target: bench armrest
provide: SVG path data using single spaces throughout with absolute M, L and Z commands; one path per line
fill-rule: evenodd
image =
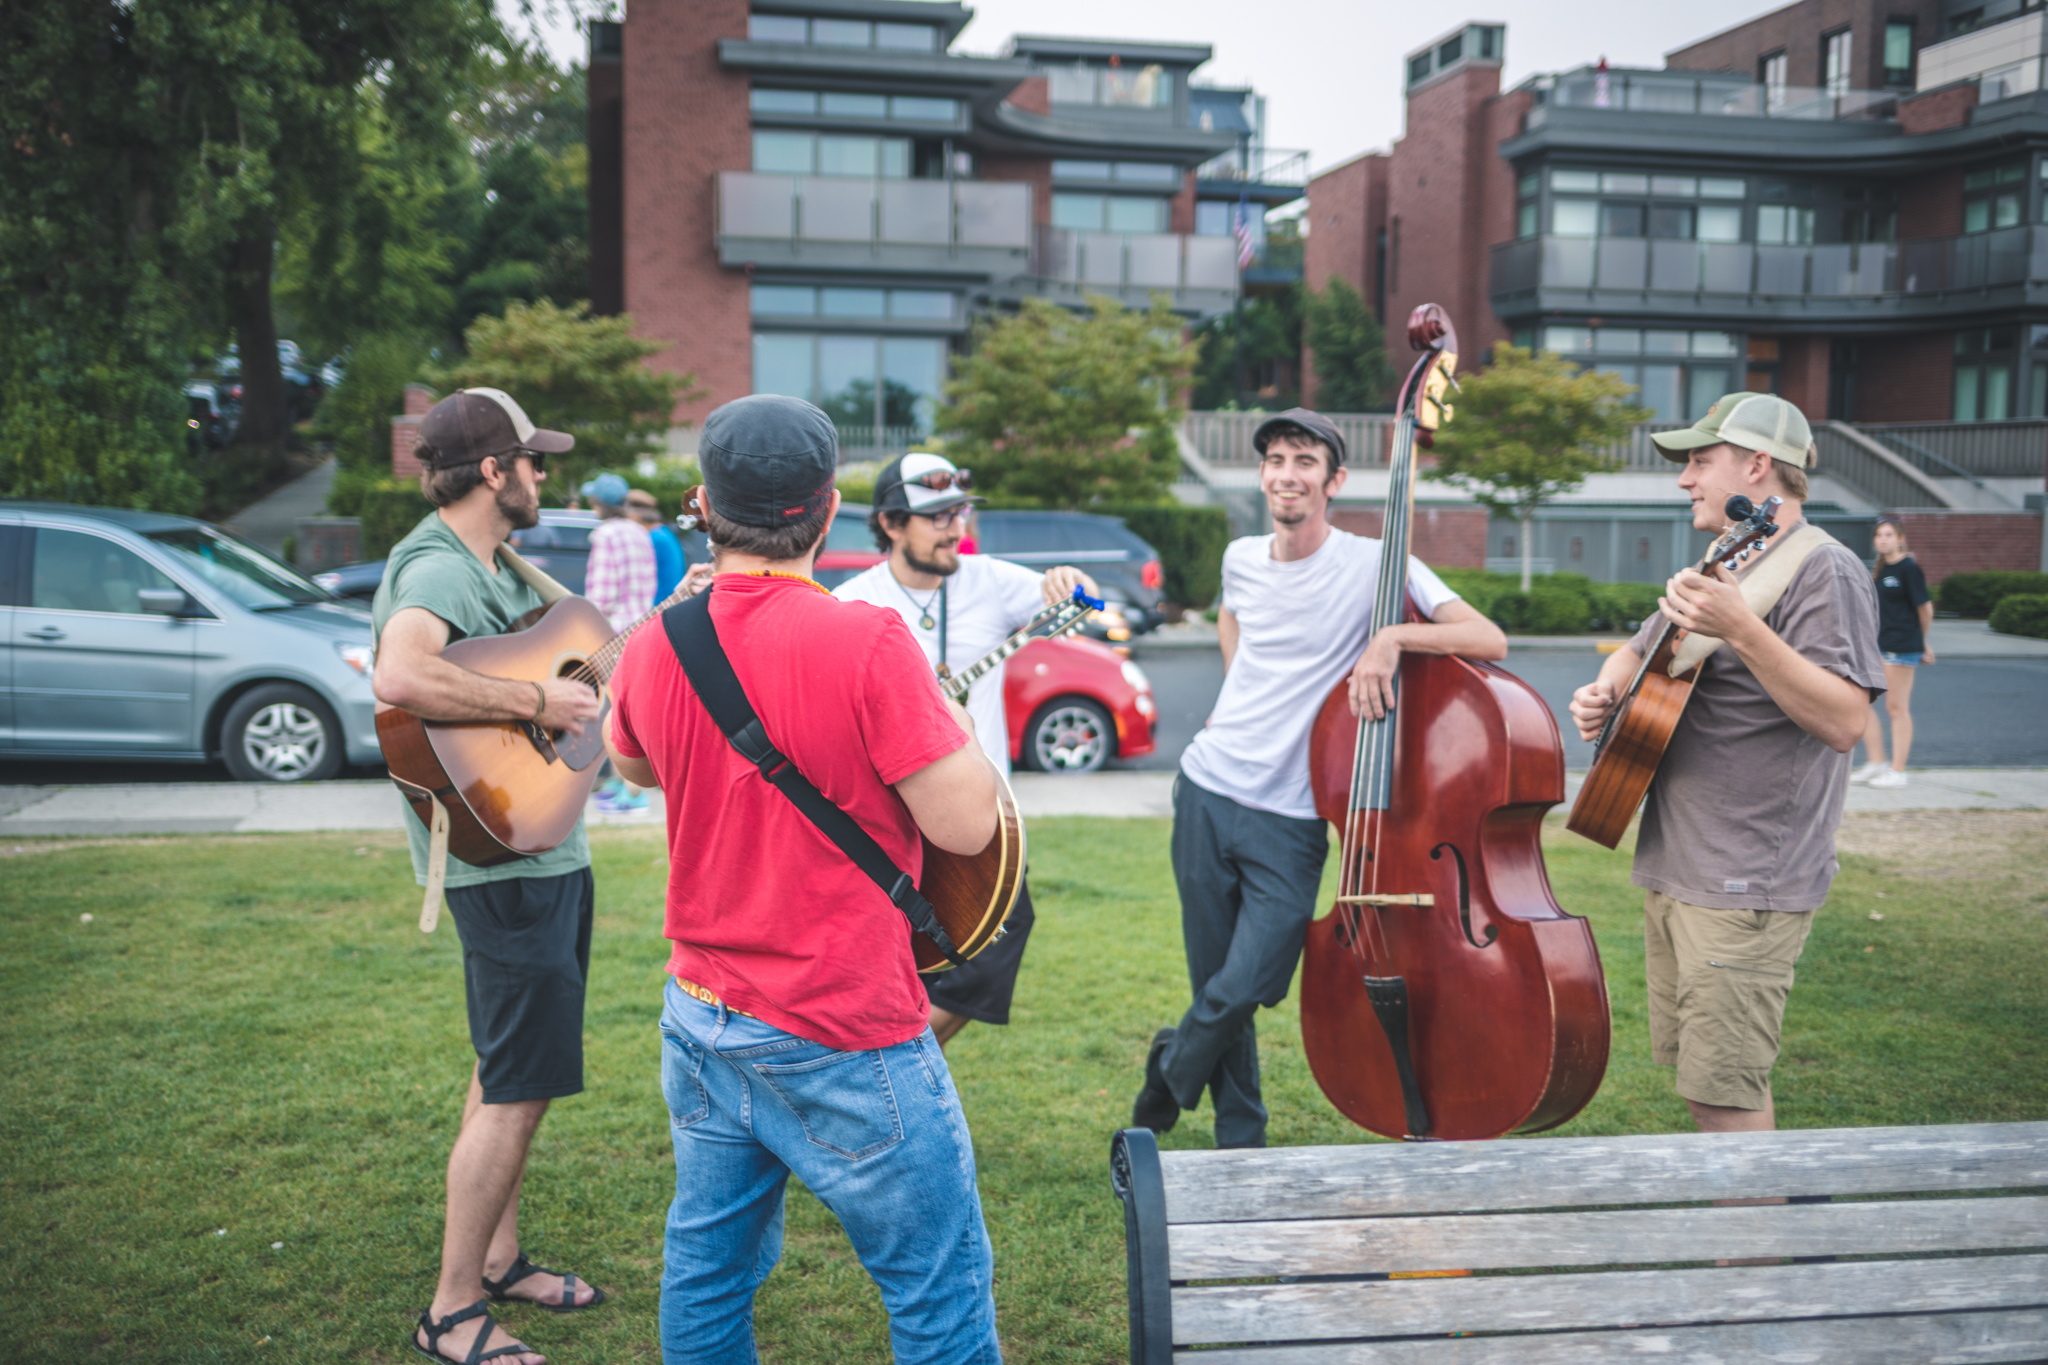
M 1145 1128 L 1129 1128 L 1116 1133 L 1111 1142 L 1112 1188 L 1124 1205 L 1132 1365 L 1171 1365 L 1173 1341 L 1168 1236 L 1164 1187 L 1155 1133 Z

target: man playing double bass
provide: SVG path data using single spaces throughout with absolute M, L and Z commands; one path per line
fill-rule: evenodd
M 1696 530 L 1722 532 L 1731 495 L 1784 499 L 1773 519 L 1782 528 L 1744 574 L 1783 580 L 1786 555 L 1800 556 L 1774 602 L 1753 603 L 1724 566 L 1708 578 L 1688 568 L 1669 581 L 1658 613 L 1575 694 L 1569 710 L 1583 738 L 1595 739 L 1666 621 L 1724 643 L 1699 665 L 1697 681 L 1646 796 L 1631 879 L 1646 890 L 1645 942 L 1653 1061 L 1676 1068 L 1676 1088 L 1702 1131 L 1768 1130 L 1775 1126 L 1769 1078 L 1796 962 L 1837 867 L 1833 841 L 1842 816 L 1850 763 L 1871 699 L 1885 691 L 1874 591 L 1866 568 L 1850 550 L 1818 532 L 1800 534 L 1812 446 L 1809 425 L 1796 406 L 1777 396 L 1739 393 L 1722 397 L 1694 427 L 1652 436 L 1666 458 L 1684 466 L 1677 483 L 1690 497 Z
M 1383 717 L 1394 704 L 1394 682 L 1404 650 L 1496 661 L 1507 653 L 1503 632 L 1411 558 L 1409 591 L 1429 622 L 1401 624 L 1370 634 L 1382 542 L 1332 527 L 1327 508 L 1346 480 L 1344 441 L 1334 424 L 1319 414 L 1296 408 L 1260 425 L 1253 438 L 1274 533 L 1233 541 L 1224 555 L 1219 631 L 1227 674 L 1214 713 L 1185 753 L 1176 787 L 1172 847 L 1193 1000 L 1178 1026 L 1160 1030 L 1151 1045 L 1132 1123 L 1165 1132 L 1209 1090 L 1218 1147 L 1263 1147 L 1267 1114 L 1261 1100 L 1254 1014 L 1285 999 L 1316 903 L 1329 837 L 1310 795 L 1310 731 L 1326 695 L 1348 674 L 1352 713 Z

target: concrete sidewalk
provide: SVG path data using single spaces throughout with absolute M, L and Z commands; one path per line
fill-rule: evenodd
M 0 840 L 64 836 L 110 836 L 402 829 L 406 815 L 394 788 L 385 781 L 334 781 L 308 785 L 238 783 L 0 787 Z M 1847 805 L 1850 812 L 1934 809 L 2048 809 L 2048 769 L 1931 769 L 1912 772 L 1908 787 L 1886 791 L 1852 785 Z M 1084 776 L 1016 774 L 1012 783 L 1025 817 L 1076 816 L 1098 818 L 1171 817 L 1172 772 L 1108 772 Z M 660 827 L 664 816 L 660 792 L 651 792 L 647 811 L 625 816 L 589 813 L 592 827 Z M 1567 776 L 1566 803 L 1575 797 L 1582 773 Z

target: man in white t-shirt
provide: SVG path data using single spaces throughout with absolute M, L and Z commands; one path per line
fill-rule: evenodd
M 1253 437 L 1274 534 L 1234 540 L 1225 552 L 1219 629 L 1227 674 L 1211 718 L 1182 756 L 1171 849 L 1194 1000 L 1178 1026 L 1160 1030 L 1147 1056 L 1145 1082 L 1135 1101 L 1133 1124 L 1165 1132 L 1209 1090 L 1218 1147 L 1263 1147 L 1267 1114 L 1260 1095 L 1254 1014 L 1285 999 L 1316 902 L 1329 837 L 1311 796 L 1308 749 L 1311 726 L 1326 696 L 1348 675 L 1352 713 L 1383 717 L 1394 704 L 1394 682 L 1403 650 L 1494 661 L 1506 655 L 1506 636 L 1416 560 L 1409 561 L 1409 591 L 1430 623 L 1402 623 L 1370 635 L 1382 542 L 1331 527 L 1327 507 L 1346 480 L 1344 441 L 1333 423 L 1302 408 L 1262 423 Z
M 942 661 L 957 674 L 985 656 L 1045 607 L 1069 598 L 1077 585 L 1096 595 L 1095 583 L 1073 567 L 1059 566 L 1041 574 L 990 556 L 959 554 L 971 504 L 971 475 L 937 454 L 914 452 L 884 466 L 877 480 L 869 527 L 888 558 L 842 584 L 834 595 L 897 611 L 935 668 Z M 942 1046 L 971 1020 L 1006 1025 L 1017 974 L 1034 919 L 1028 884 L 1021 884 L 1004 936 L 962 966 L 923 977 L 932 1003 L 931 1027 Z M 966 705 L 981 746 L 1000 772 L 1010 772 L 1002 671 L 983 676 L 972 688 Z

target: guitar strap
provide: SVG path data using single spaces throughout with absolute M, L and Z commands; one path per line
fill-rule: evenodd
M 540 596 L 544 604 L 549 604 L 572 595 L 566 587 L 527 561 L 507 543 L 499 543 L 496 553 L 508 568 Z
M 696 694 L 733 747 L 889 897 L 916 932 L 922 933 L 953 966 L 965 961 L 939 921 L 933 906 L 865 829 L 806 778 L 772 743 L 735 673 L 708 610 L 713 592 L 705 591 L 661 613 L 666 635 Z
M 1765 617 L 1777 605 L 1799 568 L 1811 553 L 1834 538 L 1810 521 L 1804 521 L 1741 576 L 1740 588 L 1746 604 L 1758 618 Z M 1702 662 L 1723 645 L 1722 639 L 1689 633 L 1676 647 L 1669 670 L 1670 676 L 1678 678 Z

